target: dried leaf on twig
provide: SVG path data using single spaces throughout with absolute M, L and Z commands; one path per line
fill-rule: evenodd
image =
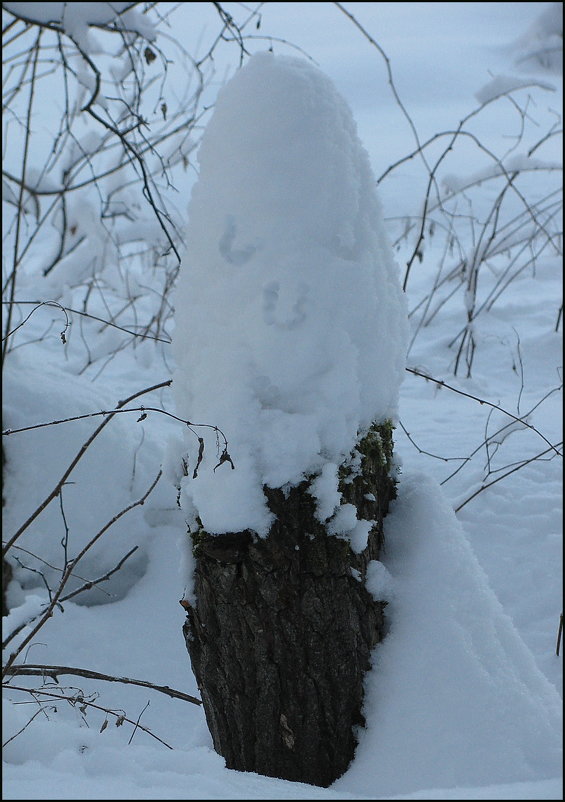
M 199 450 L 197 462 L 193 474 L 193 479 L 197 478 L 198 473 L 198 469 L 202 461 L 204 450 L 204 439 L 198 436 L 199 444 Z
M 225 448 L 220 457 L 218 464 L 214 467 L 214 471 L 224 463 L 229 462 L 232 468 L 235 469 L 233 462 L 226 448 Z

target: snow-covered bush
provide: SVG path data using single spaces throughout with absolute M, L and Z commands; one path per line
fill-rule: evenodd
M 163 347 L 169 344 L 170 294 L 178 269 L 181 238 L 177 226 L 185 212 L 175 206 L 177 187 L 190 182 L 192 152 L 198 143 L 200 119 L 206 115 L 206 92 L 215 75 L 214 57 L 225 43 L 210 29 L 207 50 L 195 60 L 166 30 L 166 16 L 136 3 L 13 3 L 3 5 L 4 124 L 3 175 L 3 310 L 2 364 L 5 401 L 3 411 L 4 535 L 3 554 L 8 561 L 6 588 L 9 608 L 24 604 L 28 591 L 40 599 L 28 621 L 18 613 L 6 636 L 11 665 L 29 640 L 66 599 L 90 605 L 120 600 L 146 571 L 151 534 L 150 515 L 141 513 L 148 494 L 166 506 L 169 493 L 156 488 L 163 449 L 147 417 L 164 412 L 163 393 L 170 384 Z M 242 35 L 236 22 L 221 15 L 210 3 L 209 14 L 218 31 Z
M 411 346 L 444 306 L 450 311 L 459 307 L 461 315 L 449 345 L 453 352 L 451 372 L 471 377 L 480 341 L 476 330 L 479 317 L 484 319 L 515 280 L 525 274 L 533 274 L 546 257 L 559 256 L 562 252 L 562 161 L 560 157 L 561 121 L 551 108 L 537 114 L 545 121 L 541 127 L 530 107 L 543 105 L 545 93 L 556 91 L 554 85 L 544 79 L 497 75 L 476 92 L 479 105 L 462 119 L 455 130 L 439 133 L 417 148 L 421 159 L 423 197 L 415 214 L 400 219 L 394 241 L 399 257 L 406 264 L 403 288 L 414 287 L 410 312 L 412 325 Z M 481 141 L 481 127 L 498 117 L 498 104 L 509 103 L 514 110 L 515 128 L 504 132 L 496 150 Z M 425 259 L 433 260 L 435 276 L 420 288 L 415 275 Z M 467 160 L 476 166 L 472 172 L 460 172 L 459 165 Z M 560 317 L 557 303 L 554 308 L 555 322 Z M 402 164 L 402 160 L 391 168 L 392 172 Z

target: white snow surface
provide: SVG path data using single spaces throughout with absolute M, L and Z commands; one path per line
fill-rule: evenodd
M 404 372 L 408 330 L 405 303 L 391 249 L 386 238 L 367 153 L 360 144 L 351 112 L 328 78 L 304 60 L 258 52 L 221 92 L 199 151 L 200 173 L 190 201 L 187 252 L 176 291 L 173 348 L 177 363 L 173 385 L 178 415 L 193 422 L 213 421 L 226 435 L 236 471 L 226 462 L 214 471 L 219 456 L 211 436 L 196 480 L 190 469 L 182 490 L 209 533 L 251 529 L 264 536 L 272 521 L 261 488 L 296 485 L 308 475 L 320 473 L 328 463 L 341 464 L 373 421 L 396 420 L 399 388 Z M 196 465 L 199 442 L 187 433 L 188 466 Z
M 173 752 L 140 738 L 124 751 L 115 726 L 98 734 L 99 725 L 81 728 L 63 707 L 57 716 L 28 727 L 4 748 L 4 783 L 15 792 L 5 798 L 108 798 L 271 798 L 386 799 L 395 798 L 516 798 L 558 798 L 559 784 L 546 782 L 560 775 L 560 696 L 540 670 L 492 590 L 437 482 L 421 473 L 407 473 L 400 483 L 398 497 L 385 521 L 386 556 L 370 570 L 369 586 L 389 600 L 391 629 L 374 654 L 374 667 L 367 679 L 365 709 L 369 724 L 361 731 L 356 756 L 348 771 L 327 790 L 229 770 L 211 748 L 201 709 L 156 699 L 144 717 L 145 726 L 163 735 L 163 727 L 175 733 Z M 192 677 L 188 684 L 186 658 L 179 634 L 180 618 L 171 614 L 177 601 L 169 581 L 175 558 L 157 559 L 168 548 L 171 530 L 162 524 L 154 529 L 148 571 L 122 601 L 96 608 L 99 638 L 111 637 L 112 649 L 92 655 L 91 610 L 67 602 L 64 616 L 56 616 L 42 633 L 46 643 L 41 656 L 47 664 L 84 664 L 87 654 L 93 669 L 136 677 L 135 665 L 144 664 L 143 677 L 197 694 Z M 23 728 L 30 716 L 25 709 L 6 700 L 3 713 L 4 732 L 11 735 Z M 123 688 L 105 687 L 103 700 L 115 709 L 122 707 Z M 147 692 L 129 688 L 130 705 L 144 705 Z M 138 611 L 145 598 L 152 601 L 141 622 Z M 421 788 L 441 789 L 441 795 L 417 795 Z M 149 628 L 153 634 L 150 649 L 141 633 Z M 15 624 L 28 608 L 11 612 Z M 81 688 L 89 689 L 89 682 L 80 679 Z M 36 604 L 35 596 L 23 604 Z
M 512 280 L 490 310 L 473 321 L 477 349 L 471 377 L 454 376 L 451 341 L 469 312 L 461 293 L 440 308 L 427 326 L 414 327 L 409 363 L 465 392 L 523 416 L 539 434 L 497 410 L 410 374 L 400 388 L 399 424 L 395 432 L 396 463 L 402 466 L 397 499 L 385 521 L 385 550 L 369 567 L 365 586 L 387 605 L 388 634 L 376 650 L 366 684 L 365 721 L 354 761 L 341 779 L 326 789 L 226 769 L 224 760 L 214 751 L 202 708 L 138 686 L 61 675 L 58 686 L 47 677 L 13 678 L 3 693 L 3 799 L 563 799 L 560 728 L 562 659 L 554 654 L 562 599 L 562 465 L 551 451 L 528 462 L 535 455 L 562 441 L 562 324 L 556 324 L 562 289 L 561 257 L 549 250 Z M 54 586 L 64 560 L 62 541 L 68 526 L 67 555 L 73 557 L 90 537 L 147 489 L 163 462 L 165 475 L 147 501 L 117 521 L 76 569 L 76 583 L 97 578 L 135 545 L 139 559 L 87 593 L 62 603 L 19 659 L 28 663 L 70 666 L 149 681 L 199 696 L 181 632 L 184 613 L 177 600 L 190 597 L 192 556 L 185 523 L 190 499 L 178 510 L 174 485 L 182 477 L 179 442 L 185 427 L 164 415 L 136 411 L 114 417 L 70 476 L 61 496 L 45 509 L 9 554 L 15 575 L 8 588 L 9 616 L 3 619 L 3 636 L 23 625 L 6 652 L 28 635 L 34 616 L 50 602 L 42 575 Z M 389 55 L 399 90 L 423 138 L 451 127 L 474 107 L 476 88 L 510 69 L 507 43 L 529 30 L 523 50 L 533 54 L 525 69 L 543 66 L 538 54 L 555 44 L 561 4 L 550 4 L 539 29 L 540 3 L 348 3 Z M 73 314 L 66 347 L 61 342 L 62 314 L 44 305 L 15 334 L 5 368 L 3 425 L 12 428 L 113 408 L 118 400 L 170 377 L 173 364 L 169 346 L 148 341 L 120 349 L 119 332 Z M 414 149 L 410 131 L 399 113 L 375 52 L 329 3 L 265 3 L 262 28 L 303 46 L 333 78 L 352 107 L 377 174 Z M 8 538 L 53 487 L 101 417 L 6 436 L 4 538 Z M 313 312 L 312 299 L 330 294 L 324 282 L 300 305 L 298 288 L 270 275 L 249 325 L 264 334 Z M 18 298 L 54 299 L 72 307 L 74 281 L 81 280 L 88 261 L 82 251 L 66 260 L 42 284 L 39 261 L 23 259 L 17 285 Z M 390 235 L 403 228 L 393 218 L 421 212 L 418 158 L 407 161 L 379 186 Z M 430 291 L 439 264 L 454 265 L 438 237 L 427 230 L 422 255 L 407 286 L 411 309 Z M 488 161 L 454 150 L 452 192 L 476 175 L 487 177 L 472 198 L 479 219 L 490 210 Z M 313 488 L 320 520 L 331 520 L 340 505 L 336 479 L 341 454 L 320 460 Z M 213 263 L 243 274 L 262 251 L 243 264 L 247 247 L 259 247 L 259 238 L 244 238 L 210 208 L 217 242 L 237 263 Z M 16 687 L 83 695 L 103 708 L 124 713 L 170 745 L 170 749 L 127 721 L 119 728 L 105 711 L 57 701 L 41 708 Z M 543 124 L 519 150 L 525 152 L 555 121 L 556 97 L 531 86 L 532 102 L 523 120 L 526 132 Z M 177 32 L 195 53 L 206 12 L 211 30 L 216 30 L 213 4 L 182 3 Z M 513 135 L 513 106 L 499 101 L 491 103 L 480 136 L 489 148 Z M 238 470 L 217 463 L 214 438 L 206 437 L 206 455 L 198 476 L 236 474 L 245 463 L 228 444 Z M 276 407 L 270 372 L 248 391 L 260 410 Z M 478 284 L 487 293 L 506 272 L 505 254 L 490 261 Z M 97 202 L 77 215 L 95 230 L 84 250 L 104 254 L 96 229 Z M 134 401 L 173 411 L 172 390 L 166 388 Z M 557 137 L 550 137 L 533 155 L 547 164 L 562 159 Z M 151 282 L 143 262 L 128 278 L 136 293 Z M 230 397 L 233 372 L 228 356 L 217 394 Z M 519 187 L 531 199 L 536 175 L 551 175 L 527 171 Z M 195 423 L 216 423 L 224 401 Z M 552 57 L 546 69 L 559 90 L 558 60 Z M 193 333 L 200 338 L 206 310 L 192 309 L 200 322 Z M 85 368 L 81 337 L 88 345 L 93 363 Z M 47 3 L 26 3 L 30 13 L 44 13 Z M 70 3 L 67 12 L 86 5 L 96 14 L 99 3 Z M 10 229 L 13 208 L 9 197 L 3 213 Z M 276 458 L 288 469 L 287 442 Z M 298 352 L 303 341 L 281 327 Z M 229 192 L 217 175 L 218 201 Z M 473 247 L 472 229 L 461 237 L 463 246 Z M 216 326 L 222 325 L 217 308 L 207 310 Z M 189 386 L 179 399 L 189 414 Z M 248 40 L 248 48 L 265 48 L 265 40 Z M 526 230 L 508 231 L 508 246 Z M 240 371 L 246 381 L 257 374 L 245 365 Z M 228 177 L 242 166 L 223 166 Z M 202 357 L 218 359 L 207 345 Z M 259 471 L 256 452 L 247 461 Z
M 353 765 L 332 787 L 356 791 L 362 796 L 370 796 L 377 776 L 380 795 L 409 792 L 434 785 L 450 787 L 491 784 L 496 778 L 505 782 L 555 776 L 560 772 L 561 740 L 560 698 L 553 686 L 543 677 L 492 590 L 438 484 L 423 474 L 412 474 L 401 482 L 399 495 L 385 521 L 386 566 L 393 579 L 393 594 L 389 601 L 390 632 L 373 654 L 374 669 L 367 684 L 367 708 L 379 712 L 362 734 Z

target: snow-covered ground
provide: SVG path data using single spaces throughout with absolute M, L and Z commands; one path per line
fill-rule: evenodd
M 143 687 L 62 674 L 59 679 L 11 677 L 3 702 L 3 796 L 10 799 L 562 799 L 561 726 L 562 658 L 554 654 L 562 596 L 561 380 L 561 266 L 554 189 L 559 187 L 560 141 L 553 135 L 531 151 L 556 121 L 561 102 L 561 70 L 555 58 L 557 3 L 350 3 L 345 6 L 390 56 L 396 88 L 422 141 L 453 129 L 478 106 L 439 168 L 417 257 L 412 257 L 430 169 L 450 141 L 447 133 L 418 154 L 383 176 L 388 167 L 417 149 L 411 126 L 394 100 L 381 54 L 334 3 L 273 3 L 263 6 L 260 33 L 293 42 L 313 57 L 349 104 L 371 161 L 401 282 L 411 261 L 406 287 L 412 334 L 395 435 L 400 484 L 387 524 L 384 563 L 372 580 L 389 601 L 390 632 L 376 651 L 366 690 L 367 726 L 350 769 L 329 790 L 228 770 L 213 749 L 201 707 Z M 199 697 L 181 632 L 184 613 L 177 600 L 189 595 L 191 561 L 184 512 L 177 504 L 179 458 L 186 426 L 152 408 L 189 415 L 167 385 L 128 404 L 139 411 L 116 415 L 86 451 L 56 499 L 33 521 L 11 554 L 16 579 L 8 587 L 9 615 L 4 621 L 4 637 L 45 608 L 46 582 L 56 588 L 66 544 L 69 559 L 124 508 L 142 498 L 163 466 L 163 475 L 147 500 L 120 517 L 85 557 L 65 593 L 109 572 L 133 547 L 139 548 L 110 579 L 62 604 L 26 648 L 17 662 L 73 667 L 151 682 Z M 14 335 L 5 366 L 3 426 L 10 429 L 113 409 L 120 400 L 169 379 L 176 368 L 170 346 L 151 341 L 121 349 L 123 333 L 74 316 L 64 345 L 59 334 L 65 323 L 63 312 L 42 306 Z M 102 418 L 97 416 L 5 436 L 4 537 L 5 542 L 49 494 Z M 17 298 L 51 300 L 75 309 L 85 290 L 71 285 L 85 265 L 72 255 L 65 264 L 67 283 L 54 270 L 42 290 L 36 260 L 22 266 Z M 173 32 L 189 47 L 204 46 L 200 28 L 215 24 L 207 3 L 179 7 Z M 263 317 L 307 311 L 311 294 L 298 309 L 283 272 L 264 289 Z M 154 308 L 151 280 L 142 259 L 128 261 L 128 292 L 141 294 L 135 312 Z M 254 397 L 275 399 L 274 374 L 264 367 L 265 382 L 242 362 L 226 365 L 226 375 L 250 379 Z M 241 321 L 222 328 L 221 310 L 215 309 L 210 337 L 218 352 L 224 333 L 232 347 Z M 197 422 L 215 425 L 232 388 L 220 385 L 214 413 Z M 68 12 L 76 36 L 89 49 L 82 16 Z M 199 308 L 197 345 L 205 354 L 205 309 Z M 474 313 L 455 374 L 460 332 Z M 274 41 L 275 53 L 300 57 L 295 48 Z M 31 629 L 24 627 L 7 647 L 5 659 Z M 268 49 L 270 40 L 251 40 L 251 51 Z M 496 204 L 506 179 L 517 171 L 501 202 Z M 296 97 L 278 105 L 283 119 Z M 543 66 L 531 54 L 542 49 L 548 54 Z M 16 687 L 41 689 L 34 698 Z M 532 239 L 533 225 L 549 236 Z M 299 346 L 295 325 L 289 344 Z M 373 301 L 362 299 L 366 315 Z

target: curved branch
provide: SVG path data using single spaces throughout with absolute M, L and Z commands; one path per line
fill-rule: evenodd
M 59 308 L 63 311 L 78 315 L 102 323 L 106 326 L 114 328 L 136 338 L 145 339 L 149 339 L 169 345 L 171 344 L 171 340 L 156 336 L 132 331 L 109 320 L 99 317 L 87 312 L 62 305 L 55 301 L 38 301 L 15 300 L 13 304 L 20 305 L 33 305 L 36 307 L 17 327 L 12 330 L 11 334 L 13 333 L 28 320 L 38 307 L 43 306 L 54 306 Z M 11 302 L 2 300 L 2 304 L 7 304 Z M 64 331 L 71 325 L 68 321 Z

